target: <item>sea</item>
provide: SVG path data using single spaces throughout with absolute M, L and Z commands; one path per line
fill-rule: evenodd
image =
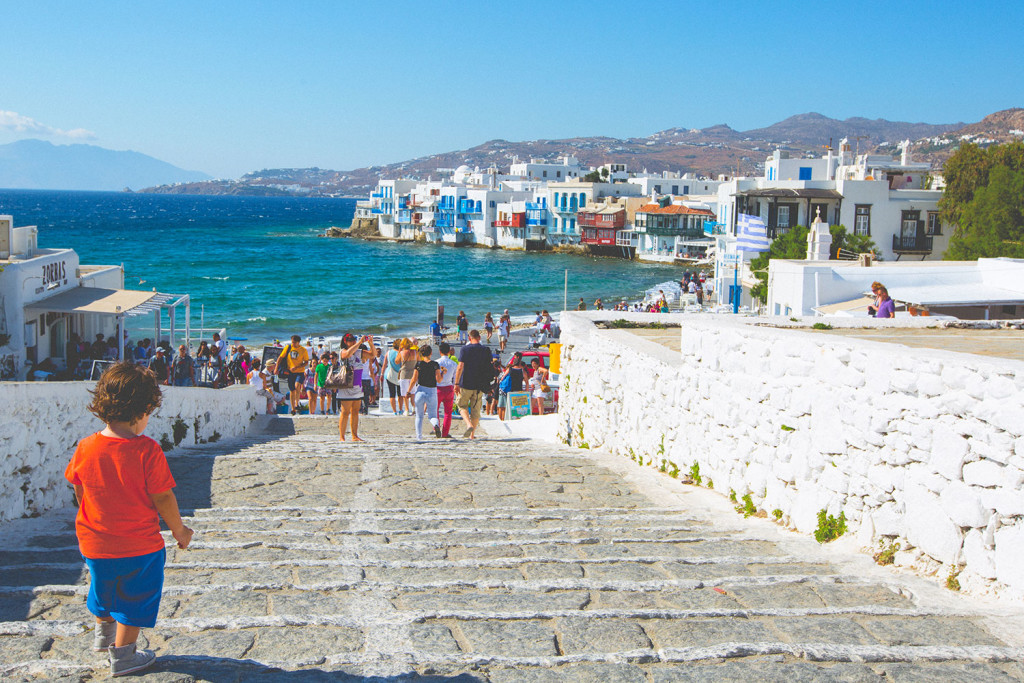
M 598 296 L 607 304 L 639 298 L 654 284 L 681 278 L 681 268 L 610 258 L 320 237 L 329 226 L 348 227 L 353 219 L 356 199 L 329 198 L 214 196 L 24 190 L 0 190 L 0 214 L 13 214 L 16 226 L 37 225 L 40 248 L 74 248 L 83 264 L 123 264 L 126 288 L 191 295 L 193 328 L 226 329 L 229 337 L 264 342 L 291 336 L 335 338 L 347 331 L 390 335 L 424 333 L 438 303 L 445 307 L 445 323 L 452 324 L 459 310 L 465 311 L 473 326 L 481 326 L 485 312 L 493 312 L 495 321 L 506 307 L 516 320 L 532 320 L 534 310 L 561 311 L 568 277 L 568 306 L 574 309 L 581 296 L 590 307 Z M 151 336 L 153 320 L 146 317 L 129 319 L 129 332 Z

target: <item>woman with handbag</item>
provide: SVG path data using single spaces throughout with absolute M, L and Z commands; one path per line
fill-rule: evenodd
M 359 410 L 363 393 L 361 373 L 362 363 L 369 359 L 371 352 L 360 347 L 367 342 L 372 349 L 372 337 L 366 336 L 360 338 L 351 333 L 346 333 L 342 339 L 339 355 L 340 365 L 336 375 L 328 374 L 328 386 L 335 389 L 340 405 L 339 428 L 340 440 L 344 442 L 349 425 L 351 425 L 352 441 L 363 441 L 358 436 Z M 357 367 L 361 372 L 356 372 Z
M 544 415 L 544 401 L 551 389 L 546 382 L 548 372 L 537 357 L 530 362 L 533 367 L 533 373 L 530 379 L 529 384 L 531 391 L 531 413 L 540 415 Z

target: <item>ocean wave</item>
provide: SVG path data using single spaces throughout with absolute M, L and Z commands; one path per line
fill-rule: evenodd
M 216 277 L 218 276 L 200 276 L 201 279 L 212 280 L 224 281 L 228 280 L 231 276 Z

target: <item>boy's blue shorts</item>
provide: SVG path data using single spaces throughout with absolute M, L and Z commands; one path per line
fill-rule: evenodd
M 87 601 L 87 607 L 91 613 L 101 618 L 112 617 L 121 624 L 143 628 L 155 627 L 162 592 L 166 551 L 162 549 L 153 553 L 132 557 L 108 559 L 96 559 L 84 558 L 91 575 L 91 581 Z

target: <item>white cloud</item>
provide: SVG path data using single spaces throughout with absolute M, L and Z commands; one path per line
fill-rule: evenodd
M 37 135 L 54 138 L 63 138 L 77 140 L 93 140 L 97 136 L 91 131 L 80 128 L 65 130 L 49 126 L 29 117 L 10 111 L 0 110 L 0 129 L 5 129 L 17 133 Z

